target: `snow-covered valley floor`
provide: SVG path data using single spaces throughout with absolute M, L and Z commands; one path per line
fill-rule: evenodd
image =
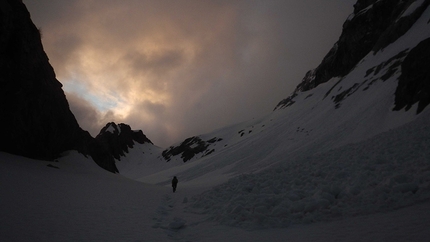
M 346 76 L 332 78 L 310 90 L 295 93 L 286 106 L 261 117 L 198 136 L 206 150 L 194 153 L 185 164 L 182 154 L 199 146 L 198 142 L 184 148 L 185 152 L 162 158 L 163 149 L 149 143 L 134 145 L 116 164 L 121 174 L 110 173 L 97 166 L 93 160 L 73 151 L 66 152 L 56 161 L 40 161 L 0 152 L 0 242 L 43 241 L 215 241 L 388 241 L 392 242 L 415 241 L 430 242 L 430 107 L 416 115 L 417 103 L 408 110 L 392 111 L 399 79 L 402 74 L 401 64 L 419 43 L 430 38 L 430 8 L 427 8 L 412 27 L 391 44 L 376 53 L 370 52 Z M 179 177 L 178 192 L 173 193 L 169 183 L 174 175 Z M 418 5 L 429 1 L 417 1 L 398 18 L 411 14 Z M 171 150 L 181 145 L 176 143 Z
M 396 193 L 394 186 L 374 178 L 376 189 L 372 193 L 367 190 L 367 177 L 378 171 L 378 166 L 386 164 L 380 162 L 374 163 L 368 162 L 356 173 L 366 176 L 355 182 L 364 182 L 363 187 L 358 186 L 362 195 L 359 201 L 332 205 L 339 208 L 347 207 L 346 212 L 359 208 L 356 214 L 348 214 L 326 221 L 307 222 L 305 215 L 300 222 L 281 228 L 271 227 L 251 229 L 244 226 L 229 226 L 225 224 L 235 224 L 238 216 L 247 215 L 242 211 L 233 211 L 225 215 L 220 208 L 226 208 L 232 204 L 213 196 L 230 196 L 234 184 L 245 187 L 248 178 L 254 177 L 262 182 L 270 180 L 265 175 L 278 171 L 271 168 L 261 173 L 234 178 L 228 182 L 214 187 L 202 184 L 193 187 L 192 183 L 184 185 L 179 184 L 177 193 L 172 193 L 170 186 L 150 185 L 107 172 L 101 169 L 92 161 L 75 152 L 70 152 L 55 162 L 37 161 L 0 152 L 0 189 L 1 193 L 0 206 L 0 241 L 206 241 L 430 241 L 430 204 L 428 197 L 430 163 L 426 157 L 428 150 L 412 152 L 416 148 L 428 147 L 430 142 L 427 136 L 427 119 L 422 118 L 396 130 L 380 135 L 369 141 L 333 150 L 322 156 L 318 166 L 333 165 L 330 160 L 357 154 L 364 151 L 375 152 L 381 148 L 388 152 L 366 154 L 368 158 L 386 158 L 388 163 L 393 157 L 400 157 L 390 168 L 391 174 L 387 178 L 397 177 L 402 173 L 409 184 L 415 184 L 411 191 L 407 191 L 409 185 L 404 186 L 406 190 Z M 393 198 L 398 199 L 393 208 L 382 212 L 371 206 L 372 194 L 377 198 L 374 203 L 389 201 Z M 298 168 L 287 174 L 292 179 L 314 179 L 311 175 L 305 177 L 306 172 Z M 201 213 L 195 213 L 200 207 L 199 202 L 211 203 L 215 204 Z M 355 156 L 359 158 L 351 159 L 352 168 L 360 169 L 359 162 L 362 156 Z M 317 214 L 302 211 L 303 215 L 310 214 L 317 219 Z M 310 168 L 308 164 L 303 163 L 303 169 Z M 231 186 L 224 191 L 218 188 Z M 339 177 L 335 179 L 344 179 L 348 185 L 348 179 Z M 332 170 L 334 174 L 338 174 L 337 168 Z M 321 181 L 316 178 L 311 183 Z M 323 168 L 324 173 L 331 171 Z M 370 211 L 364 211 L 367 205 Z M 219 213 L 219 218 L 213 214 Z M 256 218 L 250 215 L 251 220 Z M 384 191 L 391 188 L 395 190 Z
M 316 153 L 301 153 L 259 171 L 241 174 L 242 165 L 235 165 L 241 154 L 236 147 L 230 152 L 229 175 L 207 168 L 220 161 L 226 152 L 222 152 L 215 156 L 179 165 L 171 163 L 159 163 L 160 167 L 149 166 L 142 162 L 147 173 L 143 178 L 154 183 L 141 182 L 107 172 L 99 167 L 91 160 L 74 151 L 67 152 L 56 162 L 34 160 L 0 152 L 0 241 L 264 241 L 430 241 L 430 138 L 430 112 L 424 112 L 410 122 L 366 139 Z M 177 192 L 173 193 L 170 186 L 164 181 L 181 170 L 186 172 L 181 176 Z M 273 120 L 273 128 L 268 128 L 262 133 L 273 138 L 283 120 Z M 273 161 L 286 154 L 288 146 L 279 146 L 278 152 L 266 152 Z M 270 139 L 262 140 L 261 136 L 239 143 L 258 147 Z M 134 152 L 139 151 L 135 146 Z
M 395 211 L 348 218 L 330 222 L 291 226 L 287 228 L 279 229 L 243 230 L 239 228 L 220 225 L 214 222 L 205 221 L 205 216 L 183 212 L 190 197 L 200 193 L 201 189 L 194 190 L 192 187 L 180 188 L 174 195 L 169 187 L 155 186 L 137 182 L 104 171 L 76 154 L 72 154 L 58 162 L 59 169 L 46 166 L 49 162 L 37 161 L 1 153 L 0 158 L 1 179 L 0 220 L 0 241 L 168 241 L 172 240 L 177 241 L 427 241 L 430 237 L 430 203 L 426 202 Z

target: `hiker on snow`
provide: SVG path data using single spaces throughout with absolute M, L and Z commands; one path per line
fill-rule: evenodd
M 172 178 L 172 182 L 173 192 L 177 191 L 176 190 L 176 186 L 177 187 L 178 180 L 176 176 L 174 176 L 173 180 Z

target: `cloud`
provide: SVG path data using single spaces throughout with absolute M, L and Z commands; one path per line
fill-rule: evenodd
M 109 121 L 129 123 L 135 129 L 141 129 L 156 144 L 165 147 L 190 136 L 208 132 L 214 129 L 270 112 L 279 101 L 289 95 L 307 71 L 316 67 L 340 35 L 342 22 L 352 10 L 353 0 L 337 0 L 333 1 L 313 0 L 294 1 L 276 0 L 260 1 L 256 0 L 216 1 L 185 0 L 181 1 L 97 0 L 62 0 L 56 1 L 41 0 L 37 1 L 25 1 L 37 25 L 42 27 L 44 45 L 59 80 L 63 83 L 72 110 L 83 128 L 91 130 L 92 135 Z
M 76 119 L 78 120 L 81 127 L 90 132 L 91 135 L 95 137 L 100 131 L 103 126 L 108 122 L 115 121 L 119 123 L 123 121 L 116 116 L 112 111 L 108 111 L 103 113 L 98 110 L 89 102 L 82 98 L 78 95 L 74 93 L 65 93 L 71 110 L 75 116 Z

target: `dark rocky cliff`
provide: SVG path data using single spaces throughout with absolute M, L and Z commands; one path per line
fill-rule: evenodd
M 205 141 L 201 139 L 201 138 L 197 136 L 193 136 L 184 140 L 180 145 L 176 146 L 171 146 L 167 149 L 162 152 L 163 157 L 168 163 L 173 157 L 181 155 L 180 158 L 183 162 L 187 162 L 199 154 L 203 157 L 209 155 L 216 150 L 209 148 L 210 145 L 223 140 L 220 138 L 214 137 L 210 139 Z
M 395 95 L 395 105 L 394 110 L 400 110 L 404 108 L 408 111 L 412 106 L 412 105 L 418 102 L 417 114 L 423 111 L 426 106 L 430 104 L 430 38 L 429 38 L 419 43 L 416 47 L 412 49 L 402 64 L 402 74 L 399 78 L 399 83 Z
M 134 147 L 135 142 L 141 144 L 148 143 L 153 144 L 143 133 L 141 130 L 132 130 L 130 126 L 122 123 L 117 125 L 113 122 L 110 122 L 104 127 L 96 137 L 97 140 L 112 154 L 115 159 L 120 160 L 121 156 L 125 156 L 125 153 L 128 153 L 128 149 Z
M 117 172 L 113 158 L 105 148 L 87 132 L 81 129 L 74 116 L 71 112 L 60 82 L 56 78 L 54 71 L 42 46 L 40 33 L 30 19 L 30 14 L 21 0 L 0 0 L 0 118 L 0 125 L 2 129 L 0 137 L 0 150 L 32 158 L 50 160 L 59 156 L 62 151 L 75 149 L 87 155 L 91 155 L 98 165 L 112 172 Z
M 341 35 L 339 39 L 320 64 L 316 69 L 308 71 L 303 79 L 292 94 L 277 105 L 275 109 L 284 108 L 294 104 L 294 100 L 298 92 L 303 92 L 312 89 L 334 77 L 343 77 L 349 73 L 365 56 L 372 52 L 375 53 L 383 49 L 406 33 L 427 8 L 430 4 L 430 0 L 426 0 L 411 14 L 405 17 L 401 17 L 403 12 L 412 4 L 416 4 L 416 0 L 358 0 L 354 7 L 354 11 L 344 23 Z M 425 85 L 418 85 L 421 89 L 415 87 L 417 82 L 407 81 L 411 78 L 404 78 L 400 77 L 399 89 L 396 93 L 396 110 L 406 106 L 409 107 L 415 102 L 425 99 L 429 99 L 430 89 Z M 428 68 L 414 68 L 414 74 L 410 73 L 411 68 L 406 67 L 406 71 L 415 76 L 426 77 L 428 83 Z M 425 59 L 426 54 L 419 56 L 416 51 L 414 55 L 406 58 L 409 63 L 420 63 L 412 59 Z M 428 52 L 424 46 L 428 42 L 424 42 L 419 48 Z M 428 62 L 420 64 L 423 66 L 428 66 Z M 421 106 L 429 101 L 421 101 Z M 418 94 L 423 91 L 428 94 Z M 418 112 L 424 108 L 422 106 Z

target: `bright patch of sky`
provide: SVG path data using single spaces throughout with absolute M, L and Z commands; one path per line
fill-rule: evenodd
M 73 79 L 64 82 L 63 87 L 64 91 L 75 94 L 94 105 L 100 112 L 105 112 L 119 108 L 119 104 L 123 104 L 126 102 L 117 95 L 113 90 L 104 95 L 99 95 L 101 94 L 91 92 L 87 92 L 88 88 L 85 83 L 77 80 Z

